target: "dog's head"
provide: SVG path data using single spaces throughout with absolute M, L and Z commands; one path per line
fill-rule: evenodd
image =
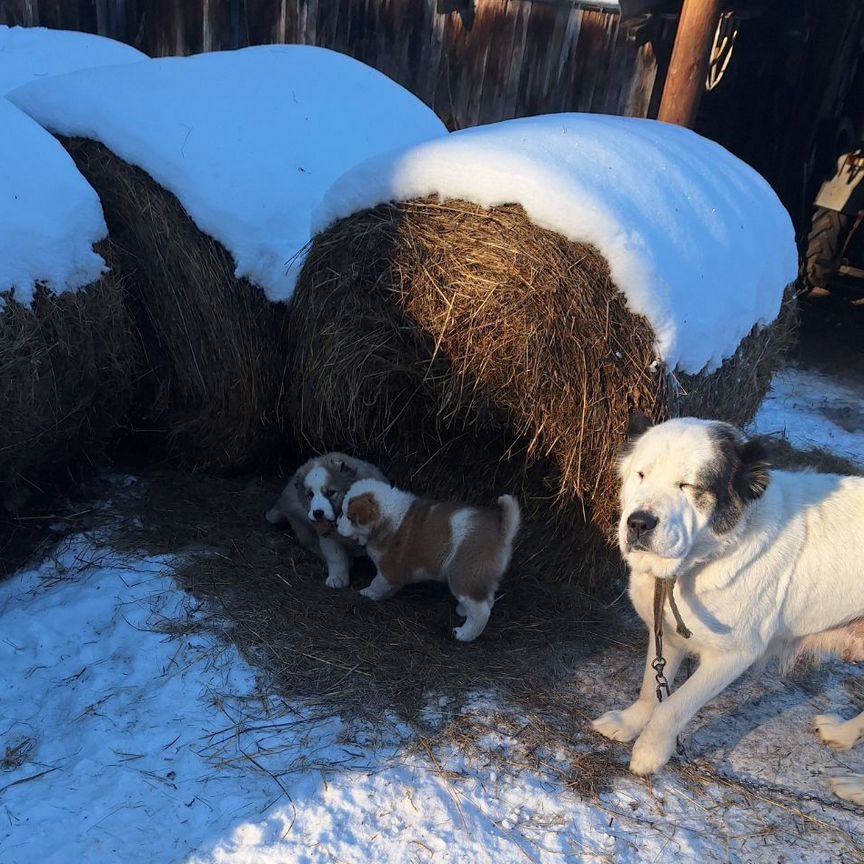
M 749 505 L 764 493 L 770 481 L 769 465 L 761 442 L 747 440 L 739 430 L 729 424 L 686 418 L 671 420 L 656 426 L 640 415 L 633 419 L 619 463 L 621 513 L 618 530 L 619 548 L 630 564 L 658 576 L 671 576 L 687 561 L 694 562 L 711 558 L 739 525 Z
M 314 522 L 335 522 L 342 510 L 344 496 L 357 477 L 357 469 L 346 460 L 332 456 L 323 459 L 308 471 L 301 480 L 300 494 L 305 498 L 308 518 Z
M 349 457 L 333 453 L 312 460 L 298 470 L 275 504 L 266 514 L 267 521 L 275 524 L 286 520 L 293 501 L 298 502 L 301 509 L 319 533 L 327 533 L 341 512 L 344 496 L 358 475 L 357 463 Z
M 383 517 L 382 497 L 389 491 L 388 484 L 372 479 L 357 481 L 349 490 L 344 498 L 342 515 L 338 518 L 337 527 L 339 534 L 365 545 L 371 536 L 381 524 Z

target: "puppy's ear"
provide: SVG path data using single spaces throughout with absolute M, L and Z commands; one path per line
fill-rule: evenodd
M 304 485 L 304 478 L 298 475 L 294 480 L 293 484 L 297 492 L 302 492 Z
M 754 501 L 762 496 L 770 483 L 770 471 L 771 465 L 763 442 L 757 437 L 739 445 L 736 449 L 740 464 L 733 480 L 733 487 L 738 496 L 745 502 Z
M 651 419 L 641 412 L 636 412 L 630 416 L 627 432 L 627 438 L 628 442 L 633 442 L 640 437 L 654 425 Z
M 349 504 L 348 513 L 350 519 L 360 526 L 365 527 L 378 521 L 380 517 L 380 511 L 377 502 L 370 493 L 365 493 L 353 499 Z

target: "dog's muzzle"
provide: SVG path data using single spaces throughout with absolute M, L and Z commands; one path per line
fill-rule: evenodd
M 651 534 L 659 522 L 658 518 L 648 511 L 638 510 L 630 514 L 626 519 L 627 531 L 627 546 L 632 550 L 650 551 L 650 544 Z

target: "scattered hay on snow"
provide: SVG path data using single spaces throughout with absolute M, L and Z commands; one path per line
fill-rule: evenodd
M 445 692 L 460 701 L 488 688 L 525 697 L 554 692 L 557 676 L 572 668 L 604 639 L 619 638 L 609 627 L 608 616 L 596 608 L 577 612 L 582 600 L 578 587 L 551 583 L 538 587 L 523 579 L 504 587 L 483 637 L 468 646 L 453 639 L 452 628 L 459 624 L 452 595 L 439 583 L 412 586 L 385 603 L 376 603 L 358 595 L 375 574 L 368 559 L 354 563 L 351 588 L 336 590 L 325 587 L 325 562 L 299 545 L 290 530 L 271 527 L 262 516 L 281 487 L 279 483 L 161 469 L 144 473 L 139 483 L 112 497 L 123 518 L 104 539 L 110 548 L 177 556 L 176 578 L 185 589 L 208 602 L 209 617 L 190 626 L 210 626 L 229 635 L 244 653 L 273 673 L 281 693 L 288 699 L 309 699 L 348 716 L 375 717 L 392 710 L 400 717 L 419 719 L 432 694 Z

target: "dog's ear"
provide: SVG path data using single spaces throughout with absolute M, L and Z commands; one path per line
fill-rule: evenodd
M 298 475 L 294 479 L 293 484 L 297 492 L 302 492 L 304 487 L 304 478 Z
M 753 438 L 739 445 L 736 449 L 740 463 L 733 481 L 733 487 L 737 495 L 745 502 L 751 502 L 761 497 L 765 492 L 770 482 L 770 470 L 771 466 L 764 443 L 759 438 Z
M 365 527 L 377 522 L 380 517 L 380 510 L 377 502 L 371 493 L 365 493 L 353 499 L 352 499 L 349 505 L 348 512 L 349 517 L 357 526 Z
M 627 431 L 627 440 L 631 443 L 640 437 L 653 426 L 653 421 L 642 412 L 636 412 L 630 416 Z
M 342 460 L 338 460 L 336 464 L 340 473 L 345 474 L 352 477 L 355 477 L 357 473 L 357 470 Z

